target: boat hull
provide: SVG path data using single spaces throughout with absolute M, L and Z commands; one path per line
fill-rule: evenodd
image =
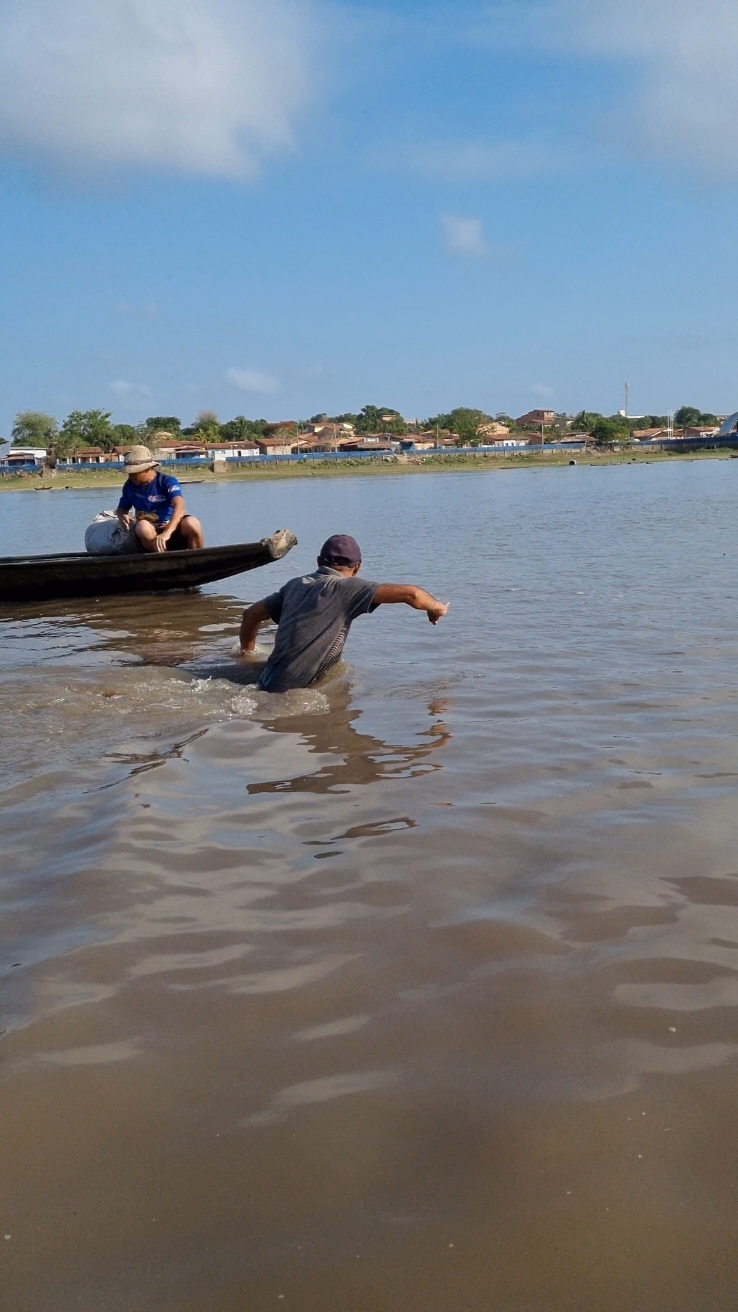
M 281 530 L 257 542 L 196 550 L 107 556 L 79 553 L 40 556 L 0 558 L 0 604 L 30 603 L 75 598 L 157 592 L 193 588 L 266 565 L 282 558 L 298 541 L 288 530 Z

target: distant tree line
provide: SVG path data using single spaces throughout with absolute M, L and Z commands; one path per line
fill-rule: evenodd
M 400 413 L 391 407 L 384 407 L 366 404 L 358 413 L 348 412 L 331 416 L 322 412 L 311 417 L 310 423 L 351 423 L 358 434 L 387 432 L 400 437 L 408 432 L 408 425 Z
M 629 441 L 635 430 L 666 428 L 669 421 L 666 415 L 648 415 L 635 418 L 619 414 L 608 417 L 596 412 L 580 411 L 570 422 L 571 431 L 587 433 L 599 445 L 606 445 L 622 441 Z M 709 412 L 703 412 L 694 407 L 683 406 L 672 415 L 675 428 L 699 427 L 710 428 L 717 426 L 720 421 L 717 416 Z
M 13 445 L 51 449 L 62 460 L 94 446 L 110 453 L 116 448 L 140 443 L 147 445 L 157 433 L 169 433 L 175 438 L 209 441 L 236 441 L 255 440 L 263 436 L 269 425 L 265 419 L 250 420 L 241 415 L 221 424 L 213 411 L 201 411 L 192 425 L 184 427 L 177 416 L 151 416 L 137 426 L 113 423 L 111 413 L 98 409 L 85 411 L 73 410 L 60 425 L 54 417 L 43 412 L 27 410 L 16 414 L 11 433 Z
M 13 445 L 52 449 L 62 460 L 92 446 L 110 453 L 117 447 L 142 443 L 148 446 L 156 435 L 165 432 L 183 440 L 240 442 L 255 441 L 264 436 L 270 427 L 265 419 L 249 419 L 241 415 L 222 423 L 211 409 L 201 411 L 193 423 L 185 427 L 177 416 L 151 416 L 137 425 L 113 423 L 111 412 L 96 409 L 87 411 L 73 410 L 60 425 L 54 417 L 43 412 L 28 410 L 16 414 L 12 430 Z M 599 446 L 630 440 L 635 429 L 667 427 L 667 416 L 648 415 L 635 419 L 621 415 L 607 416 L 583 410 L 572 418 L 560 415 L 548 434 L 548 440 L 554 440 L 565 431 L 587 433 Z M 474 446 L 485 443 L 485 425 L 496 422 L 516 431 L 515 421 L 503 412 L 493 416 L 479 409 L 459 407 L 418 422 L 413 427 L 447 432 L 455 436 L 458 446 Z M 359 411 L 330 416 L 324 413 L 313 415 L 309 422 L 351 423 L 358 434 L 375 433 L 403 436 L 408 432 L 408 424 L 397 409 L 367 404 Z M 719 423 L 717 415 L 684 405 L 673 415 L 675 427 L 713 427 Z M 305 421 L 298 421 L 297 430 L 306 428 Z

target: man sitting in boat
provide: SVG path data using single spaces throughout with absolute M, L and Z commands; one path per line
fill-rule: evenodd
M 253 652 L 260 624 L 270 620 L 278 625 L 274 648 L 256 684 L 267 692 L 284 692 L 290 689 L 308 687 L 331 669 L 340 659 L 352 621 L 384 604 L 403 603 L 426 613 L 431 623 L 435 624 L 448 612 L 448 603 L 442 603 L 419 586 L 400 584 L 379 584 L 358 578 L 361 567 L 361 552 L 356 540 L 346 535 L 334 535 L 324 543 L 317 561 L 318 571 L 289 581 L 278 591 L 244 611 L 240 633 L 241 648 L 246 653 Z
M 135 525 L 136 545 L 143 551 L 160 552 L 170 550 L 199 549 L 204 546 L 204 535 L 199 521 L 187 513 L 180 483 L 175 477 L 159 472 L 159 462 L 154 459 L 149 449 L 141 445 L 132 447 L 125 456 L 124 466 L 128 475 L 117 509 L 118 518 L 127 529 Z

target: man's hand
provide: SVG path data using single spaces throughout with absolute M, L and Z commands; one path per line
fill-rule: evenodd
M 134 516 L 128 512 L 118 511 L 117 513 L 119 521 L 123 528 L 128 531 L 134 527 L 136 521 Z
M 442 603 L 433 599 L 433 605 L 427 608 L 428 619 L 433 625 L 437 624 L 439 620 L 447 614 L 450 603 Z
M 167 550 L 167 543 L 171 535 L 169 531 L 167 530 L 157 533 L 155 540 L 155 548 L 157 552 L 162 553 Z

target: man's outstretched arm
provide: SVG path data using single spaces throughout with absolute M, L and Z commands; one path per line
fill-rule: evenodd
M 265 604 L 261 601 L 252 605 L 244 611 L 240 631 L 240 645 L 242 650 L 246 652 L 253 652 L 260 626 L 271 618 Z
M 395 584 L 380 584 L 374 595 L 373 605 L 400 603 L 406 604 L 414 609 L 425 611 L 431 623 L 435 624 L 448 612 L 449 604 L 440 602 L 428 592 L 422 588 L 413 585 Z

